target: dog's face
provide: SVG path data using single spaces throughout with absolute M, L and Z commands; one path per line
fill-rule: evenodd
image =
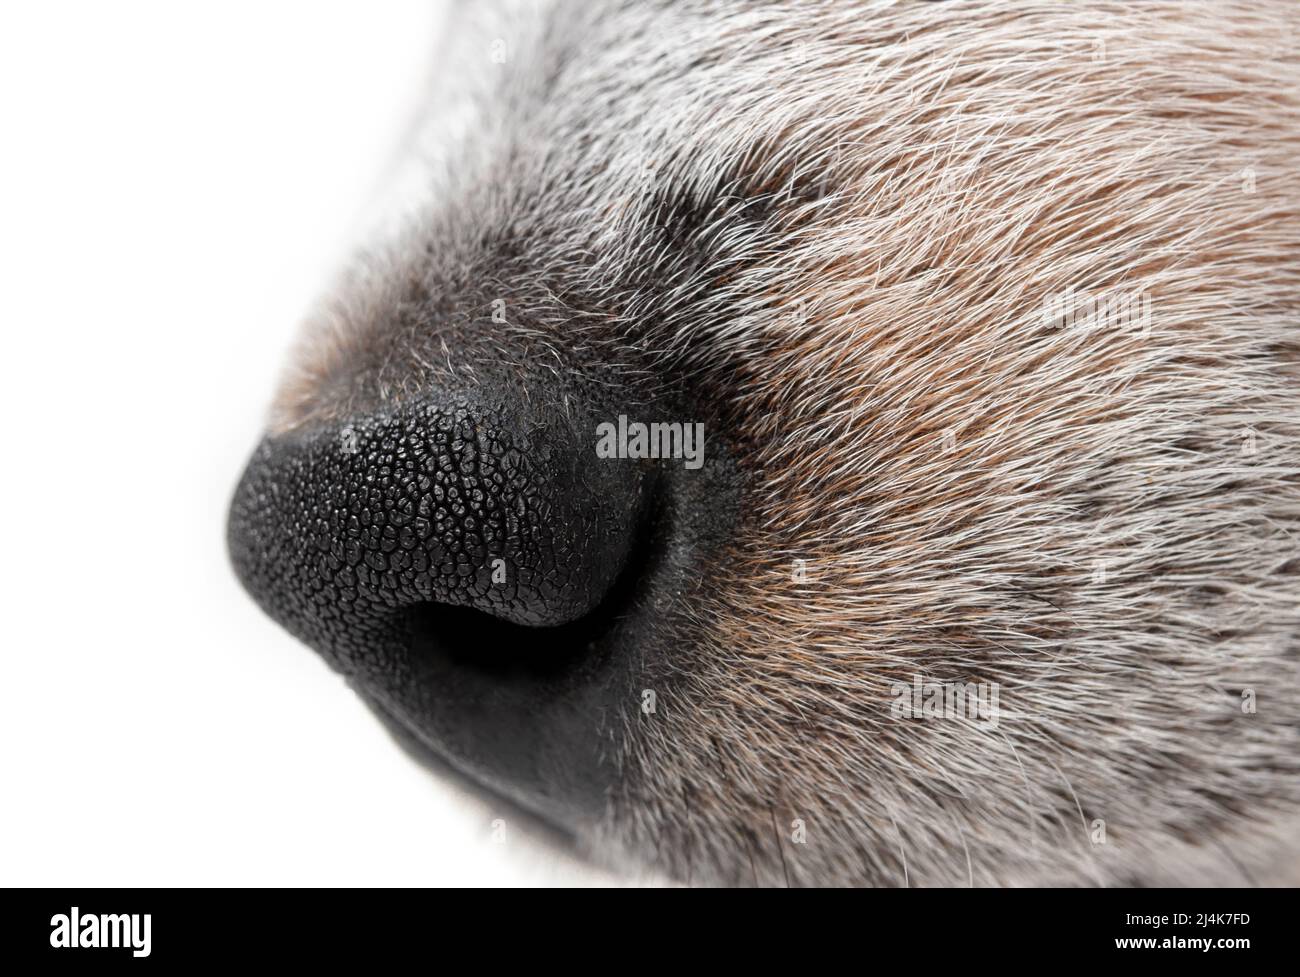
M 606 2 L 462 9 L 451 25 L 443 77 L 423 136 L 415 218 L 362 256 L 308 328 L 231 509 L 230 548 L 243 583 L 275 619 L 326 657 L 407 741 L 557 828 L 590 854 L 704 882 L 926 884 L 1241 880 L 1296 824 L 1298 747 L 1296 325 L 1300 302 L 1300 127 L 1295 46 L 1283 4 L 1186 10 L 1180 4 L 1007 6 Z

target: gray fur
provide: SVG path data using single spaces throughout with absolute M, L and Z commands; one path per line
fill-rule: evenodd
M 655 715 L 631 717 L 619 789 L 584 845 L 596 859 L 700 883 L 974 885 L 1296 882 L 1300 798 L 1300 496 L 1297 395 L 1300 294 L 1300 64 L 1293 3 L 952 4 L 601 2 L 463 8 L 450 31 L 438 96 L 396 193 L 392 221 L 311 325 L 275 408 L 277 429 L 404 398 L 457 372 L 456 345 L 498 295 L 509 323 L 473 342 L 573 352 L 695 390 L 748 474 L 743 520 L 727 552 L 697 573 L 706 584 L 665 613 L 694 623 Z M 891 687 L 914 678 L 998 684 L 999 723 L 891 716 Z M 1070 288 L 1104 296 L 1146 296 L 1151 319 L 1083 329 L 1045 322 L 1044 309 Z M 440 311 L 419 330 L 399 313 L 416 270 Z

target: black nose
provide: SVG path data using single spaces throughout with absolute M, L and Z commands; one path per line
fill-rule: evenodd
M 236 569 L 254 596 L 273 614 L 331 644 L 347 638 L 342 612 L 371 613 L 427 602 L 466 606 L 514 623 L 539 626 L 566 624 L 591 611 L 606 594 L 626 560 L 644 507 L 644 470 L 632 464 L 612 464 L 596 457 L 594 426 L 556 417 L 520 416 L 461 402 L 448 405 L 423 404 L 265 439 L 251 461 L 236 496 L 231 523 L 231 547 Z
M 597 756 L 583 769 L 596 726 L 586 707 L 609 691 L 598 677 L 603 663 L 586 660 L 601 606 L 609 603 L 644 537 L 653 495 L 654 470 L 635 461 L 597 457 L 596 417 L 559 406 L 532 407 L 519 397 L 516 403 L 459 399 L 413 403 L 267 436 L 249 462 L 232 503 L 228 532 L 230 554 L 242 583 L 272 617 L 327 658 L 384 715 L 481 781 L 548 796 L 557 792 L 555 768 L 573 769 L 575 778 L 593 780 Z

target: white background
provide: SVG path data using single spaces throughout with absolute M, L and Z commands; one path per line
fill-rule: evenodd
M 595 877 L 507 833 L 503 845 L 490 840 L 491 808 L 454 794 L 402 754 L 351 692 L 309 651 L 278 630 L 239 590 L 223 544 L 226 507 L 244 461 L 254 445 L 282 359 L 300 320 L 348 247 L 424 88 L 442 15 L 429 2 L 32 3 L 0 6 L 0 388 L 4 409 L 0 755 L 0 885 L 482 884 L 592 881 Z

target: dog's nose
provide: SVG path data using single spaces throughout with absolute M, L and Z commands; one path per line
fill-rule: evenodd
M 596 428 L 605 419 L 577 408 L 572 397 L 541 397 L 537 387 L 530 397 L 503 394 L 497 402 L 427 399 L 268 435 L 256 450 L 234 495 L 228 527 L 229 552 L 242 583 L 273 618 L 325 657 L 406 744 L 443 771 L 446 764 L 557 825 L 597 815 L 611 779 L 610 730 L 632 696 L 624 687 L 629 660 L 621 626 L 657 507 L 654 470 L 636 461 L 598 457 Z
M 641 466 L 597 458 L 594 419 L 457 401 L 416 403 L 267 437 L 255 452 L 236 492 L 229 525 L 229 551 L 242 582 L 273 617 L 346 670 L 367 653 L 377 625 L 416 605 L 461 605 L 518 625 L 551 626 L 576 621 L 600 603 L 626 561 L 645 504 L 646 482 Z

